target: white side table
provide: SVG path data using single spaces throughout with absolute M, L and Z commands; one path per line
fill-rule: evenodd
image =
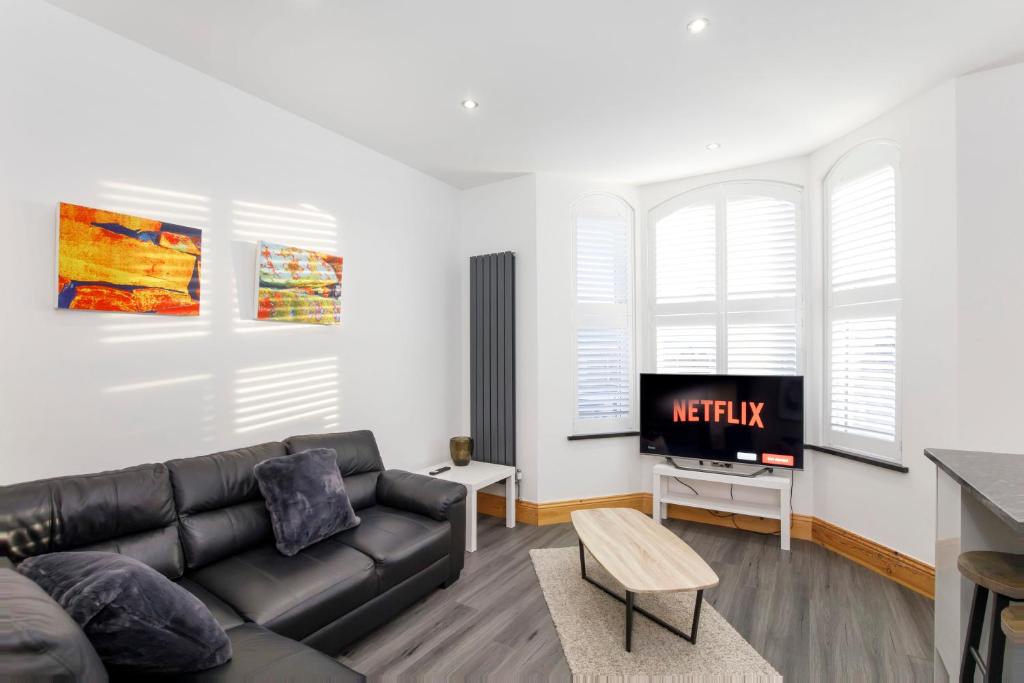
M 465 466 L 455 466 L 450 460 L 417 470 L 417 473 L 429 476 L 429 472 L 444 466 L 450 466 L 449 470 L 435 476 L 435 478 L 463 484 L 467 490 L 466 512 L 467 516 L 466 531 L 466 551 L 475 552 L 477 548 L 477 492 L 483 488 L 501 481 L 505 481 L 506 527 L 514 528 L 516 524 L 515 504 L 516 500 L 516 469 L 510 466 L 474 461 Z

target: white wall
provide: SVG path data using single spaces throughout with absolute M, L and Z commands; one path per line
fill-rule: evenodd
M 442 183 L 37 0 L 7 0 L 0 23 L 0 81 L 5 85 L 0 117 L 0 224 L 4 238 L 2 330 L 0 345 L 0 483 L 98 470 L 199 454 L 303 433 L 354 428 L 373 428 L 388 465 L 412 467 L 447 457 L 447 439 L 459 426 L 458 266 L 455 257 L 457 193 Z M 55 310 L 55 221 L 60 200 L 103 208 L 129 207 L 136 215 L 179 222 L 204 229 L 203 315 L 196 319 Z M 234 212 L 238 200 L 279 207 L 263 211 L 279 226 L 266 232 L 317 238 L 345 258 L 342 324 L 338 328 L 251 322 L 254 247 Z M 319 358 L 328 390 L 324 413 L 261 426 L 290 416 L 281 412 L 248 422 L 243 419 L 281 408 L 247 410 L 262 401 L 242 402 L 236 380 L 261 375 L 244 369 Z M 331 217 L 316 235 L 294 220 L 302 202 Z M 281 380 L 244 383 L 249 388 Z
M 893 140 L 900 146 L 900 240 L 899 269 L 903 299 L 899 359 L 901 366 L 902 458 L 910 473 L 893 472 L 824 454 L 814 454 L 814 515 L 926 562 L 934 562 L 935 468 L 923 455 L 924 447 L 950 445 L 956 440 L 957 406 L 957 319 L 956 120 L 954 83 L 948 82 L 913 99 L 809 156 L 811 211 L 816 227 L 810 252 L 822 255 L 822 184 L 830 168 L 848 151 L 863 142 L 881 138 Z M 808 292 L 809 320 L 822 313 L 820 258 L 816 258 Z M 819 378 L 822 368 L 821 317 L 807 331 L 813 331 L 811 366 Z M 820 429 L 815 424 L 812 439 L 820 439 Z
M 461 339 L 468 341 L 470 332 L 469 313 L 469 258 L 474 255 L 510 251 L 515 253 L 516 307 L 516 431 L 517 467 L 521 470 L 520 497 L 536 501 L 539 480 L 537 438 L 538 405 L 537 338 L 537 246 L 536 223 L 537 183 L 535 175 L 524 175 L 515 178 L 463 191 L 459 199 L 459 268 L 461 287 Z M 470 359 L 468 347 L 463 346 L 461 371 L 461 433 L 470 434 Z
M 537 501 L 550 501 L 638 492 L 650 488 L 639 480 L 638 464 L 641 460 L 636 436 L 568 442 L 567 438 L 573 431 L 574 398 L 573 393 L 574 364 L 572 307 L 574 290 L 572 259 L 573 204 L 587 193 L 602 192 L 616 195 L 636 208 L 636 191 L 630 187 L 597 183 L 544 174 L 537 177 L 537 215 L 536 220 L 538 279 L 538 417 L 538 446 L 540 478 Z
M 959 235 L 958 271 L 959 281 L 959 338 L 958 371 L 960 445 L 968 449 L 1021 452 L 1020 417 L 1024 409 L 1024 356 L 1021 349 L 1024 336 L 1024 315 L 1020 312 L 1024 294 L 1024 219 L 1021 212 L 1021 200 L 1024 195 L 1024 63 L 960 78 L 957 83 L 957 188 Z

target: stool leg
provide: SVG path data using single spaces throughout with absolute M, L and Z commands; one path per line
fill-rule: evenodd
M 993 683 L 1001 683 L 1003 671 L 1004 654 L 1006 649 L 1005 634 L 1001 627 L 1001 613 L 1009 605 L 1009 597 L 994 592 L 993 597 L 993 611 L 990 624 L 991 633 L 987 667 L 988 671 L 987 680 Z
M 980 640 L 983 626 L 988 595 L 988 589 L 976 584 L 972 603 L 965 644 L 961 660 L 960 683 L 973 683 L 977 664 L 971 649 L 977 649 L 980 645 Z

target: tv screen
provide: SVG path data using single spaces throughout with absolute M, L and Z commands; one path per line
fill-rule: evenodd
M 751 464 L 775 467 L 802 469 L 803 451 L 803 378 L 798 376 L 683 375 L 660 374 L 640 374 L 640 450 L 645 454 Z

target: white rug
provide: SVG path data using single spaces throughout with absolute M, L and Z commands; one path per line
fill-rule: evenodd
M 680 638 L 639 614 L 634 615 L 631 654 L 624 650 L 625 606 L 581 578 L 578 547 L 530 550 L 530 555 L 575 681 L 647 681 L 691 683 L 727 683 L 782 682 L 782 677 L 705 599 L 702 608 L 696 646 Z M 670 593 L 666 594 L 638 594 L 635 603 L 685 632 L 690 632 L 695 593 Z M 624 591 L 587 552 L 587 571 L 589 576 L 623 595 Z

